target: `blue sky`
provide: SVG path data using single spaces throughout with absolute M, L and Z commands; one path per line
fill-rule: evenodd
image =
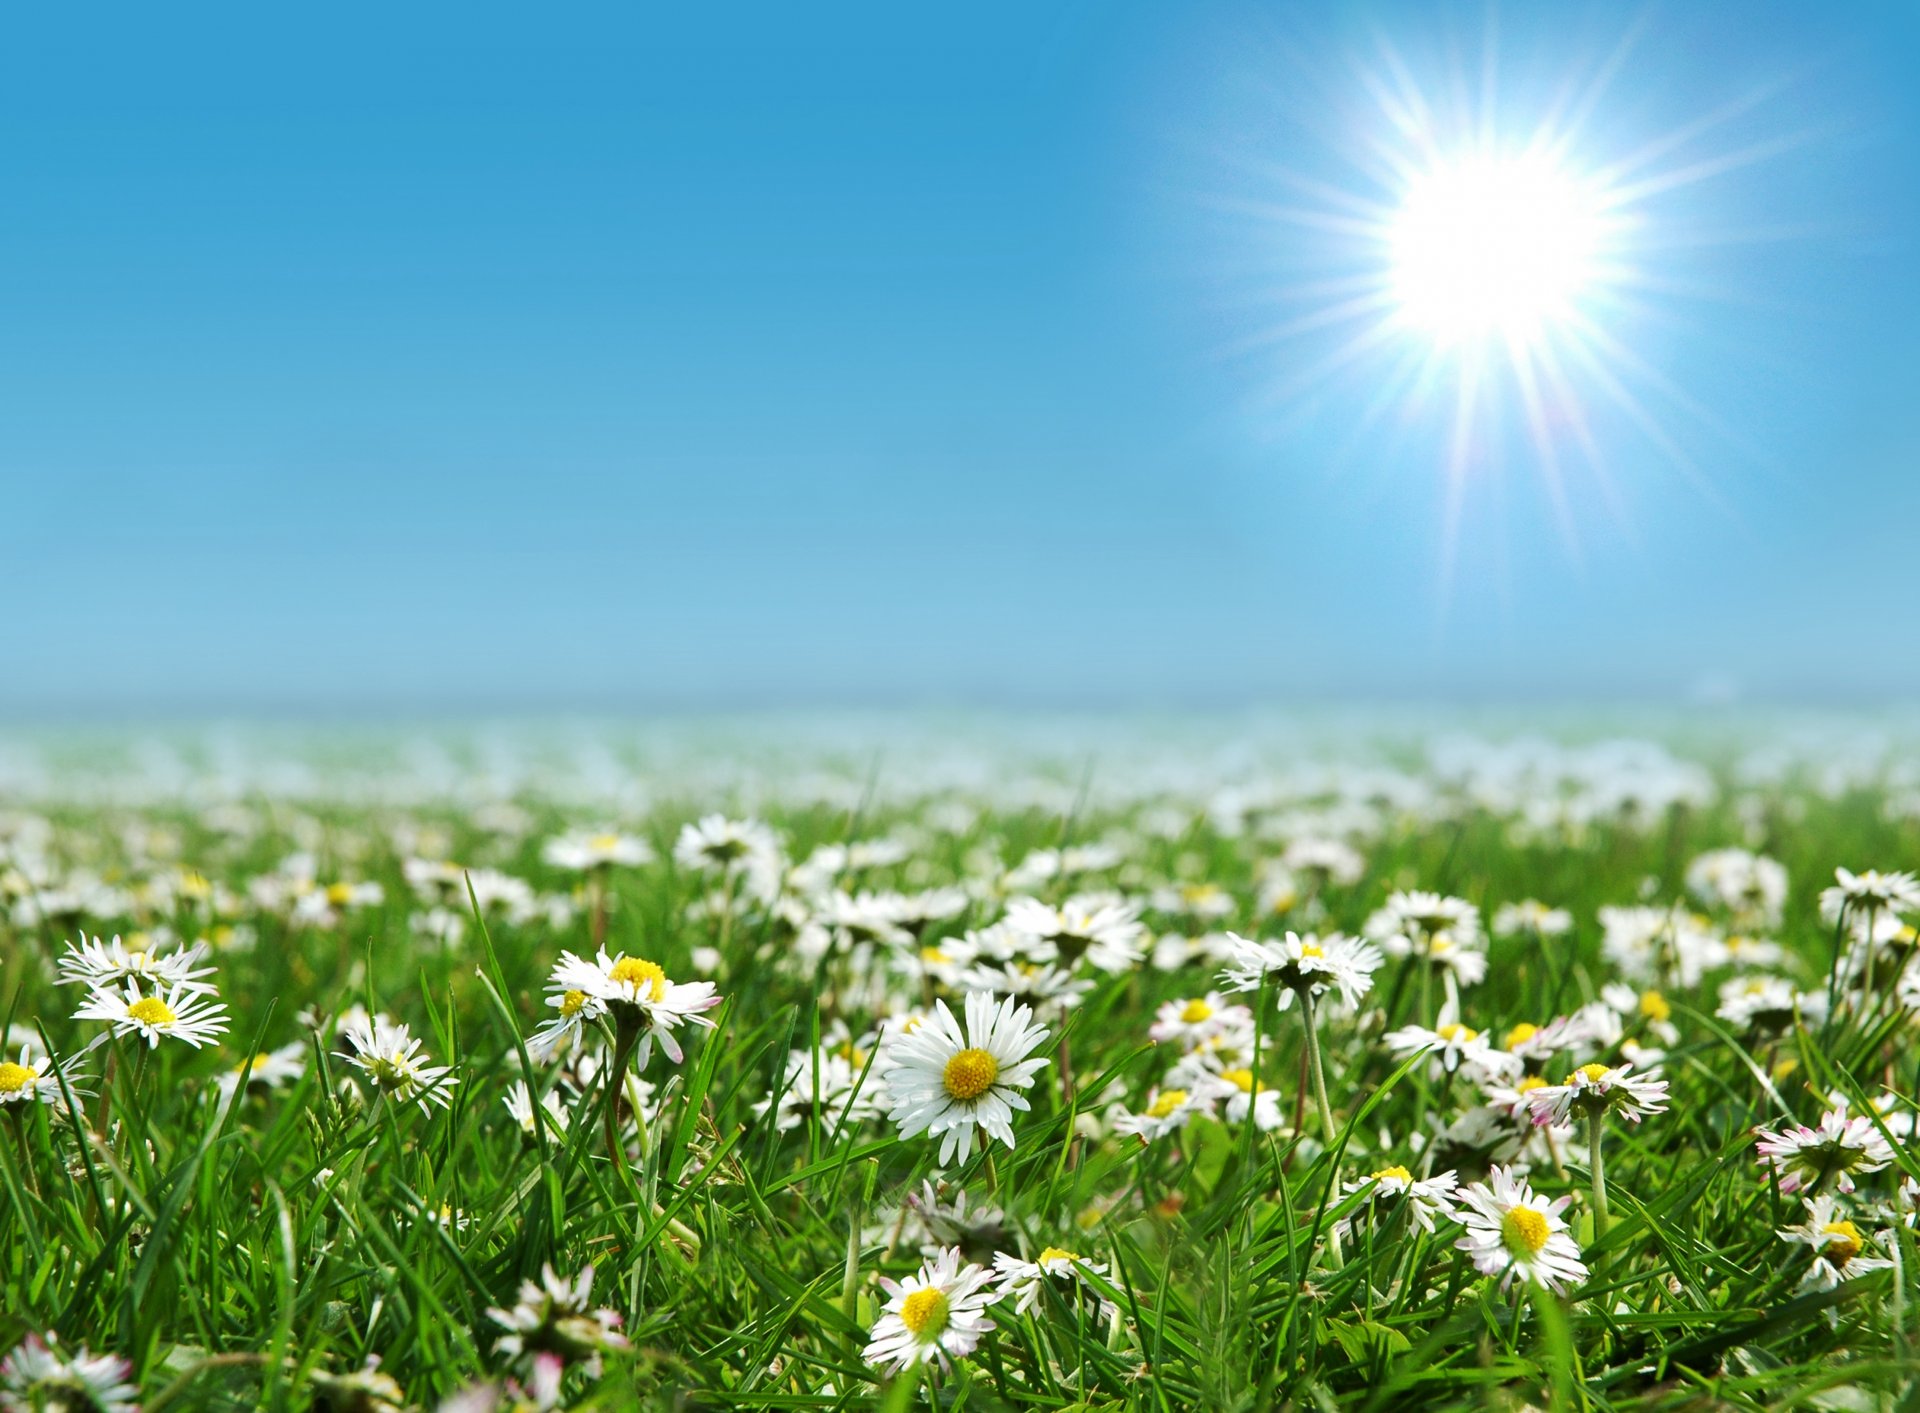
M 911 702 L 1166 704 L 1359 697 L 1880 699 L 1920 694 L 1911 553 L 1920 500 L 1919 22 L 1901 8 L 1739 4 L 1655 7 L 1581 128 L 1581 159 L 1600 162 L 1722 113 L 1663 161 L 1667 172 L 1715 171 L 1647 202 L 1633 308 L 1610 316 L 1667 446 L 1596 394 L 1592 430 L 1606 476 L 1568 471 L 1571 548 L 1516 416 L 1493 413 L 1447 534 L 1445 396 L 1401 396 L 1388 359 L 1363 359 L 1299 392 L 1338 331 L 1265 338 L 1290 312 L 1273 292 L 1359 257 L 1338 236 L 1269 219 L 1302 179 L 1359 191 L 1346 156 L 1379 121 L 1362 81 L 1390 50 L 1424 89 L 1483 72 L 1488 8 L 1097 5 L 598 7 L 444 6 L 16 12 L 0 48 L 0 710 L 16 713 L 516 709 Z M 1496 15 L 1500 120 L 1523 131 L 1571 75 L 1591 72 L 1635 20 L 1618 6 L 1526 6 Z

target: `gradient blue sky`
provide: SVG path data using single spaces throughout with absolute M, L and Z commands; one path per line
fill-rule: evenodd
M 8 14 L 0 56 L 0 711 L 539 709 L 893 702 L 1183 703 L 1352 696 L 1880 698 L 1920 694 L 1912 548 L 1920 512 L 1920 23 L 1913 8 L 1736 3 L 1656 7 L 1583 132 L 1601 159 L 1762 94 L 1679 149 L 1672 165 L 1768 152 L 1650 205 L 1652 287 L 1615 332 L 1699 409 L 1653 400 L 1693 476 L 1619 414 L 1597 428 L 1622 511 L 1575 477 L 1576 557 L 1555 522 L 1523 438 L 1490 444 L 1471 472 L 1451 576 L 1443 572 L 1444 424 L 1364 361 L 1300 397 L 1281 393 L 1332 346 L 1320 335 L 1270 342 L 1276 284 L 1341 253 L 1260 214 L 1290 172 L 1345 184 L 1341 153 L 1370 122 L 1359 75 L 1390 46 L 1424 85 L 1479 66 L 1487 7 L 1090 4 L 616 6 L 41 7 Z M 1620 6 L 1525 6 L 1498 13 L 1500 106 L 1522 124 L 1634 22 Z

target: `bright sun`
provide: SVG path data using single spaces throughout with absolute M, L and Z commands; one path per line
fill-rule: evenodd
M 1607 225 L 1599 193 L 1541 154 L 1473 156 L 1441 162 L 1412 177 L 1389 227 L 1392 290 L 1404 321 L 1443 347 L 1492 338 L 1523 345 L 1537 341 L 1548 326 L 1576 312 L 1577 299 L 1593 283 Z

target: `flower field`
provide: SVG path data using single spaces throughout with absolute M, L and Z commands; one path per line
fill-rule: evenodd
M 1838 734 L 1751 733 L 1736 744 L 1269 735 L 791 740 L 776 744 L 570 736 L 72 749 L 35 741 L 0 752 L 0 1354 L 0 1408 L 21 1409 L 971 1408 L 976 1409 L 1894 1408 L 1914 1381 L 1919 970 L 1920 745 L 1851 728 Z

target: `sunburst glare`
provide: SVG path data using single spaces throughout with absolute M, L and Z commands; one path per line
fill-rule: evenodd
M 1780 154 L 1804 139 L 1797 135 L 1729 138 L 1761 109 L 1767 90 L 1748 92 L 1666 128 L 1646 127 L 1646 102 L 1619 103 L 1640 37 L 1637 30 L 1600 46 L 1569 42 L 1565 64 L 1502 63 L 1491 28 L 1473 64 L 1448 44 L 1436 64 L 1380 40 L 1370 59 L 1337 72 L 1319 68 L 1271 80 L 1270 105 L 1284 121 L 1261 132 L 1269 149 L 1250 152 L 1246 129 L 1230 140 L 1234 190 L 1212 193 L 1211 205 L 1251 224 L 1256 248 L 1233 261 L 1235 268 L 1286 272 L 1251 289 L 1248 309 L 1273 311 L 1234 346 L 1267 369 L 1265 403 L 1306 416 L 1325 416 L 1336 388 L 1358 389 L 1349 443 L 1357 448 L 1371 431 L 1395 438 L 1395 465 L 1429 469 L 1442 481 L 1441 578 L 1450 581 L 1464 503 L 1473 480 L 1508 465 L 1532 474 L 1575 560 L 1590 502 L 1630 529 L 1615 469 L 1624 460 L 1656 462 L 1718 501 L 1696 435 L 1725 436 L 1713 412 L 1668 373 L 1662 353 L 1702 298 L 1727 298 L 1726 288 L 1705 288 L 1690 265 L 1704 248 L 1765 237 L 1706 219 L 1688 189 Z

